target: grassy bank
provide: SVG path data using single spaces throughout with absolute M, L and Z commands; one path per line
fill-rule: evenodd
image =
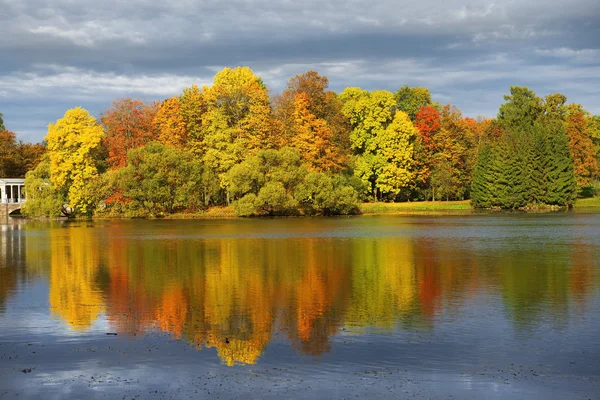
M 600 195 L 595 197 L 578 199 L 575 204 L 576 209 L 577 208 L 591 208 L 600 207 Z
M 463 201 L 437 201 L 390 203 L 362 203 L 360 209 L 363 214 L 401 214 L 424 213 L 458 213 L 471 211 L 471 207 L 468 200 Z
M 472 211 L 469 200 L 463 201 L 437 201 L 390 203 L 381 202 L 375 203 L 362 203 L 359 208 L 363 215 L 389 214 L 404 215 L 422 215 L 431 214 L 440 215 L 461 214 L 468 213 Z M 215 219 L 238 218 L 235 213 L 232 207 L 222 206 L 208 208 L 208 210 L 195 213 L 183 212 L 166 215 L 160 218 L 169 219 Z M 600 208 L 600 197 L 578 199 L 575 208 L 577 209 Z

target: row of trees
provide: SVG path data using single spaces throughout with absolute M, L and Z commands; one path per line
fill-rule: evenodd
M 328 89 L 328 80 L 313 70 L 290 79 L 284 92 L 271 98 L 265 84 L 246 66 L 217 72 L 212 86 L 186 88 L 181 94 L 152 105 L 132 98 L 116 101 L 97 121 L 81 108 L 72 109 L 48 129 L 46 156 L 25 182 L 30 200 L 24 211 L 30 215 L 50 215 L 59 203 L 63 213 L 86 215 L 95 214 L 155 215 L 185 210 L 193 211 L 216 205 L 232 205 L 239 215 L 334 214 L 355 212 L 360 201 L 392 201 L 472 199 L 476 207 L 520 207 L 533 203 L 571 205 L 576 188 L 583 190 L 597 179 L 600 142 L 600 117 L 590 115 L 579 105 L 566 105 L 566 97 L 556 94 L 541 100 L 527 88 L 513 87 L 496 120 L 464 117 L 456 107 L 433 102 L 428 89 L 404 87 L 395 93 L 348 88 L 338 95 Z M 567 180 L 556 200 L 551 185 L 558 179 Z M 537 173 L 528 170 L 531 158 L 540 159 Z M 500 200 L 506 196 L 500 192 L 520 198 L 508 201 Z M 529 187 L 544 193 L 531 194 Z M 549 187 L 537 187 L 538 181 Z
M 558 94 L 548 96 L 544 99 L 539 98 L 532 91 L 525 88 L 513 87 L 510 96 L 506 96 L 507 103 L 501 106 L 497 122 L 502 128 L 502 134 L 499 139 L 485 144 L 480 151 L 473 181 L 471 197 L 474 206 L 485 208 L 494 206 L 511 209 L 544 205 L 571 206 L 574 202 L 578 191 L 590 186 L 593 180 L 598 174 L 597 160 L 594 156 L 594 145 L 586 130 L 584 111 L 578 104 L 566 105 L 566 97 Z
M 0 114 L 0 178 L 24 178 L 27 171 L 34 169 L 39 162 L 45 150 L 44 146 L 40 144 L 25 143 L 21 141 L 17 141 L 15 133 L 7 130 L 4 124 L 2 112 Z

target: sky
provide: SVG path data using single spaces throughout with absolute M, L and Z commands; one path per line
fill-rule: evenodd
M 598 0 L 556 0 L 474 1 L 440 0 L 399 1 L 313 0 L 182 0 L 178 1 L 128 0 L 0 0 L 0 107 L 6 127 L 24 141 L 41 141 L 46 134 L 48 125 L 64 115 L 65 111 L 76 106 L 84 107 L 97 117 L 117 99 L 129 97 L 152 101 L 171 97 L 192 84 L 210 84 L 215 73 L 225 67 L 248 66 L 261 76 L 273 94 L 280 92 L 290 77 L 312 69 L 329 78 L 331 89 L 339 92 L 348 86 L 395 91 L 403 85 L 429 87 L 435 101 L 457 105 L 466 116 L 494 117 L 511 85 L 526 85 L 541 96 L 557 92 L 565 94 L 570 102 L 580 103 L 593 114 L 600 114 L 600 5 Z

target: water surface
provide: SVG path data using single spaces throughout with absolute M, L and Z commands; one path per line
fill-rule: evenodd
M 517 214 L 428 217 L 369 216 L 350 218 L 304 218 L 174 221 L 14 222 L 0 225 L 0 397 L 13 398 L 122 398 L 272 397 L 325 398 L 337 397 L 500 398 L 599 398 L 600 387 L 600 214 L 559 213 L 535 215 Z

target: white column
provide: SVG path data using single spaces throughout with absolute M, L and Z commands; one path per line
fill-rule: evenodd
M 21 203 L 22 199 L 21 194 L 21 185 L 18 185 L 18 203 Z

